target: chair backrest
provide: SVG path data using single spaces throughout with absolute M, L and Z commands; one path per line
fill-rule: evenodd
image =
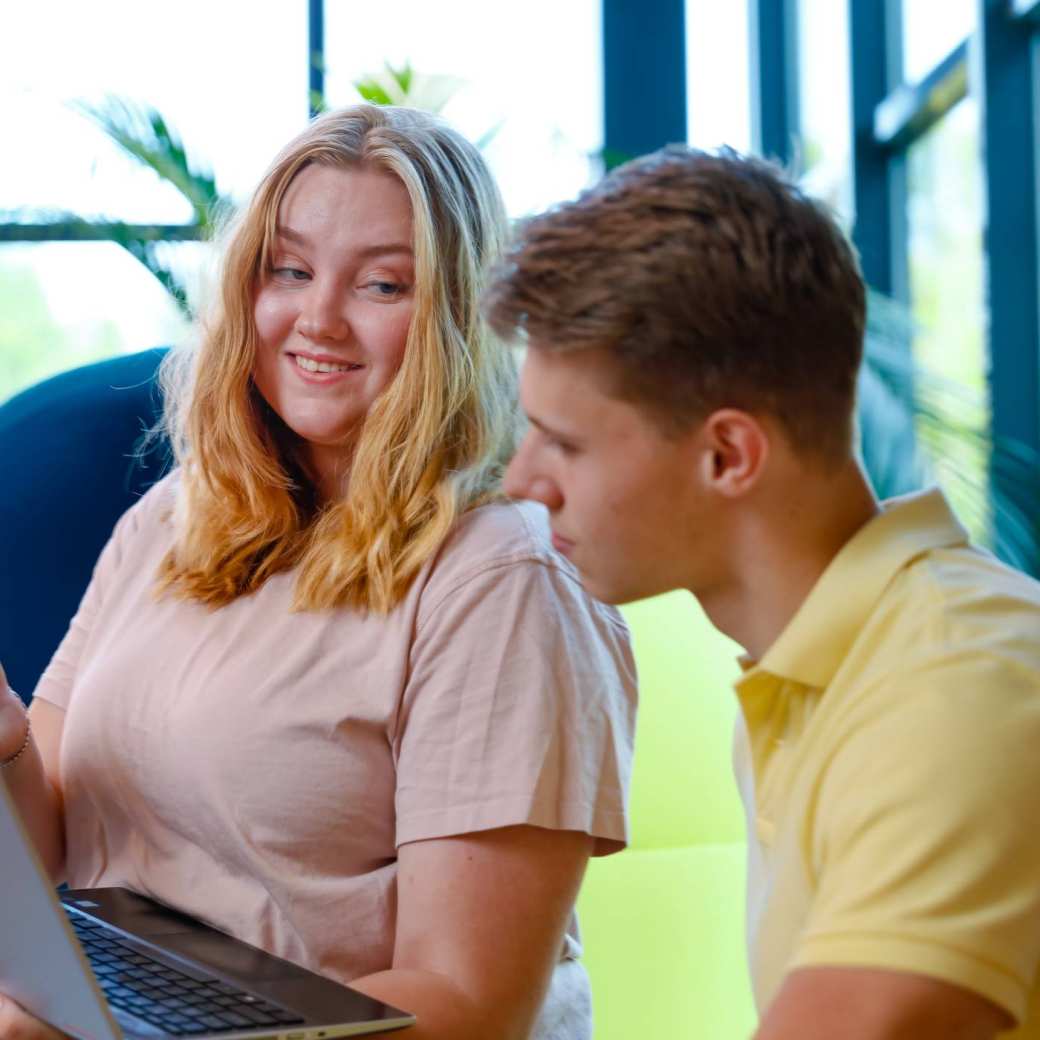
M 12 687 L 27 701 L 76 610 L 98 556 L 119 516 L 166 470 L 170 448 L 162 438 L 144 448 L 144 433 L 155 425 L 162 407 L 155 373 L 165 350 L 154 349 L 80 367 L 37 384 L 0 405 L 0 658 Z

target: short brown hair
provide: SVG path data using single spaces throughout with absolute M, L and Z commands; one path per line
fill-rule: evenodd
M 530 346 L 550 350 L 599 349 L 614 361 L 613 393 L 649 410 L 666 430 L 685 429 L 721 406 L 769 414 L 780 423 L 796 450 L 833 461 L 850 451 L 857 373 L 861 359 L 865 316 L 865 289 L 855 253 L 828 210 L 802 193 L 775 165 L 725 149 L 715 155 L 676 145 L 620 166 L 582 195 L 526 222 L 487 293 L 486 306 L 491 324 L 503 335 L 525 335 Z

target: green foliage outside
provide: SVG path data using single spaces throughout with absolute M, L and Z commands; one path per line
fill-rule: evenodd
M 51 316 L 44 293 L 32 269 L 0 261 L 0 401 L 59 370 L 112 356 L 123 348 L 120 334 L 115 322 L 103 322 L 75 335 Z

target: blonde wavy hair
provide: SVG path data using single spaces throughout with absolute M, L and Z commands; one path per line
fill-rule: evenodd
M 164 421 L 182 472 L 175 544 L 160 567 L 159 589 L 218 608 L 258 589 L 271 575 L 297 567 L 294 609 L 313 610 L 346 606 L 382 613 L 390 612 L 465 511 L 494 498 L 518 431 L 515 364 L 507 347 L 489 331 L 478 302 L 488 271 L 503 248 L 507 225 L 500 194 L 478 150 L 436 117 L 411 109 L 361 105 L 323 115 L 284 148 L 260 183 L 252 199 L 228 229 L 217 299 L 200 325 L 195 348 L 170 353 L 162 373 L 167 405 Z M 254 293 L 271 264 L 279 205 L 294 177 L 309 164 L 383 170 L 401 179 L 412 206 L 416 280 L 414 310 L 401 369 L 365 417 L 352 458 L 347 491 L 341 500 L 321 503 L 300 451 L 301 442 L 266 405 L 251 379 L 259 340 L 253 316 Z

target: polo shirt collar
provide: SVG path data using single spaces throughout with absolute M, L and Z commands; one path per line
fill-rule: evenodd
M 787 626 L 757 664 L 744 659 L 742 666 L 756 672 L 761 670 L 811 687 L 824 688 L 830 683 L 877 602 L 895 575 L 916 557 L 932 549 L 969 544 L 970 538 L 937 488 L 882 502 L 881 512 L 860 529 L 837 553 Z

